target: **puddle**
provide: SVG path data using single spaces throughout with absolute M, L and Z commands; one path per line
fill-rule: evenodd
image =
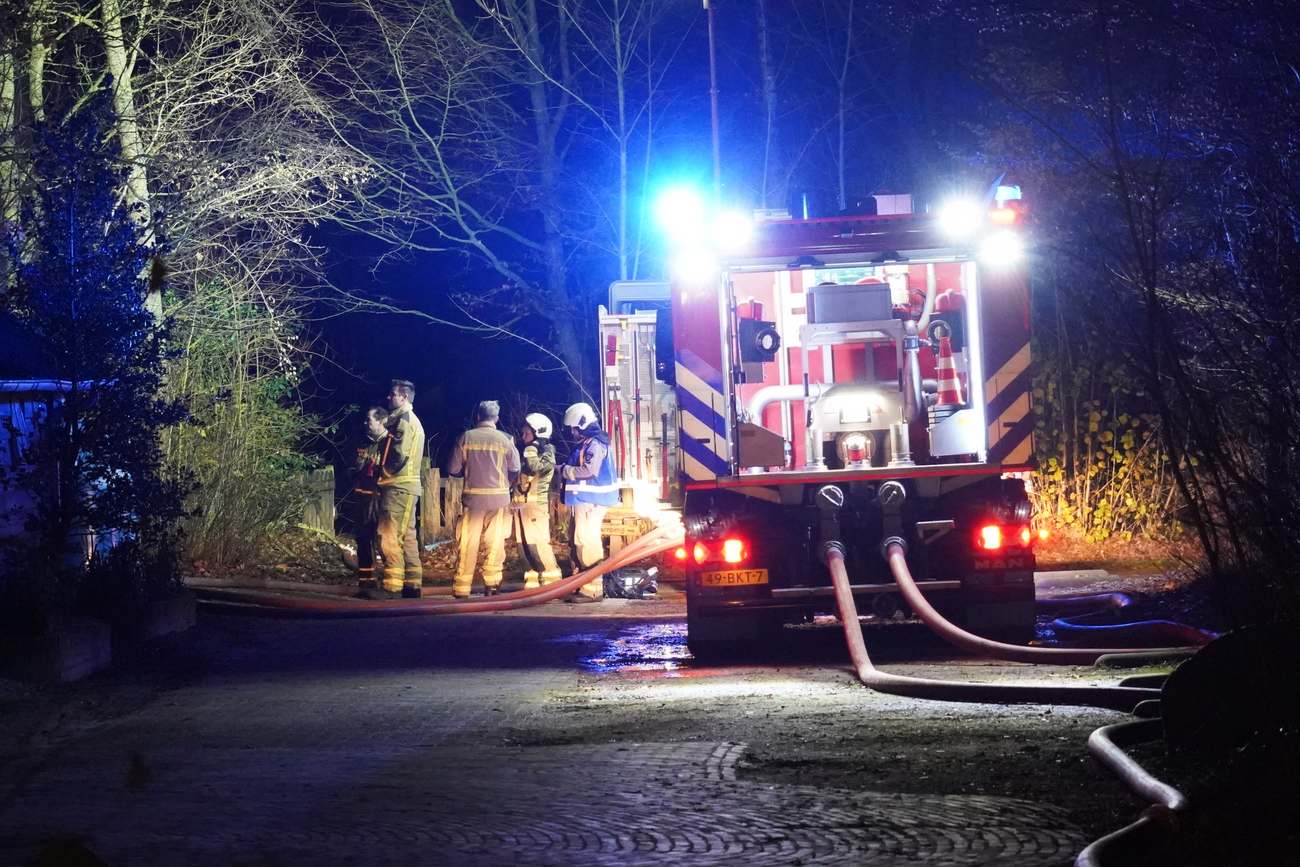
M 674 672 L 682 667 L 692 659 L 686 643 L 686 626 L 684 622 L 634 625 L 621 630 L 615 636 L 600 638 L 602 646 L 593 654 L 582 659 L 580 664 L 589 671 L 603 672 L 620 671 L 643 671 Z

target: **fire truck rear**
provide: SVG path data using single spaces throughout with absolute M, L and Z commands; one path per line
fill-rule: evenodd
M 673 437 L 687 539 L 676 555 L 687 570 L 689 642 L 693 652 L 706 653 L 779 638 L 781 627 L 834 611 L 830 582 L 819 553 L 824 538 L 815 497 L 825 485 L 837 488 L 845 503 L 839 518 L 858 605 L 883 620 L 907 615 L 880 549 L 890 538 L 904 540 L 912 573 L 937 607 L 972 631 L 995 637 L 1023 638 L 1033 630 L 1033 557 L 1030 507 L 1022 478 L 1032 467 L 1028 288 L 1023 258 L 1023 207 L 1014 188 L 1001 187 L 986 205 L 955 205 L 932 214 L 912 213 L 910 196 L 877 196 L 877 214 L 819 219 L 768 219 L 711 246 L 689 243 L 656 327 L 670 311 L 673 363 L 662 378 L 674 381 L 678 429 Z

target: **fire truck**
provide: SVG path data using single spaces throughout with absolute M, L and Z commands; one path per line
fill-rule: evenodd
M 653 442 L 625 428 L 620 435 L 640 474 L 681 505 L 687 541 L 675 554 L 687 571 L 688 643 L 697 655 L 779 639 L 782 627 L 835 612 L 830 583 L 821 555 L 824 538 L 818 497 L 837 497 L 846 560 L 859 606 L 884 622 L 908 614 L 880 550 L 889 539 L 904 540 L 911 572 L 934 605 L 970 631 L 1007 640 L 1032 636 L 1034 602 L 1031 512 L 1023 478 L 1033 468 L 1029 296 L 1024 257 L 1024 210 L 1017 188 L 1001 186 L 983 201 L 955 201 L 925 213 L 914 212 L 911 195 L 876 196 L 873 214 L 793 220 L 782 213 L 687 231 L 672 281 L 641 294 L 623 284 L 601 319 L 607 395 L 632 396 L 631 424 L 653 432 Z M 636 369 L 637 387 L 622 386 L 612 334 L 625 334 L 636 316 L 648 359 Z

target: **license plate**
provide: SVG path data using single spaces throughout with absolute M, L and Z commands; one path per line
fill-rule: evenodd
M 729 570 L 700 573 L 700 585 L 704 587 L 720 587 L 762 585 L 769 583 L 767 569 L 751 569 L 747 570 Z

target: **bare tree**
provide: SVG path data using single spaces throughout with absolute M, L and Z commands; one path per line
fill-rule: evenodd
M 629 206 L 632 157 L 638 137 L 650 133 L 651 110 L 663 77 L 655 74 L 651 34 L 661 7 L 657 0 L 616 0 L 587 4 L 558 0 L 481 0 L 474 16 L 459 17 L 450 3 L 427 4 L 408 0 L 354 0 L 320 32 L 330 49 L 319 70 L 333 99 L 335 130 L 341 142 L 369 166 L 369 184 L 358 196 L 359 211 L 346 224 L 387 241 L 395 251 L 457 252 L 491 270 L 498 284 L 476 295 L 475 317 L 463 326 L 519 335 L 542 322 L 552 356 L 578 386 L 586 381 L 589 304 L 601 277 L 631 274 L 637 261 Z

